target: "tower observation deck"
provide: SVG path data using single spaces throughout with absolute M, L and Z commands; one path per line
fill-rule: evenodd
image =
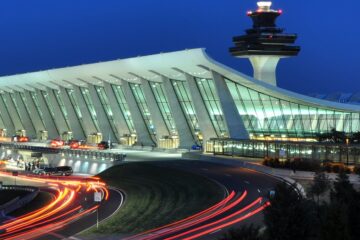
M 257 11 L 248 11 L 247 15 L 253 20 L 253 26 L 251 29 L 247 29 L 245 35 L 237 36 L 233 38 L 235 45 L 235 47 L 230 48 L 230 52 L 233 56 L 243 58 L 249 58 L 254 69 L 254 78 L 263 81 L 276 86 L 276 68 L 280 58 L 297 56 L 300 50 L 300 46 L 293 46 L 298 36 L 295 34 L 284 33 L 284 29 L 277 27 L 276 22 L 277 18 L 282 14 L 282 10 L 271 10 L 272 2 L 268 1 L 261 1 L 257 3 L 258 7 Z

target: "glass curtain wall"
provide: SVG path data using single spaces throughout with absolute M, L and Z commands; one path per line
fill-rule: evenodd
M 29 116 L 31 116 L 32 113 L 30 109 L 26 98 L 25 93 L 21 92 L 19 93 L 22 101 Z
M 357 145 L 335 144 L 323 143 L 295 142 L 269 141 L 253 141 L 243 140 L 221 139 L 211 139 L 211 144 L 212 148 L 207 149 L 207 152 L 217 155 L 223 155 L 258 158 L 270 158 L 284 160 L 289 159 L 291 160 L 296 158 L 316 160 L 320 162 L 323 161 L 340 162 L 353 165 L 360 163 L 360 147 Z
M 90 113 L 90 115 L 97 130 L 97 132 L 100 132 L 99 124 L 98 122 L 97 115 L 95 109 L 95 108 L 91 99 L 91 97 L 88 89 L 83 87 L 80 87 L 81 93 L 86 103 L 88 109 Z
M 118 103 L 122 112 L 126 122 L 129 129 L 132 134 L 136 134 L 136 132 L 132 118 L 128 105 L 126 101 L 124 93 L 122 87 L 119 85 L 112 85 L 112 88 L 116 97 Z
M 83 120 L 82 114 L 78 103 L 74 93 L 74 90 L 70 89 L 66 89 L 66 93 L 69 98 L 73 108 L 75 111 L 76 116 L 78 120 L 79 121 L 81 126 L 84 133 L 86 133 Z
M 149 84 L 154 94 L 157 103 L 160 109 L 163 118 L 165 122 L 169 132 L 170 132 L 172 136 L 177 136 L 178 134 L 174 120 L 171 111 L 167 98 L 166 98 L 164 90 L 162 84 L 160 83 L 149 82 Z
M 213 79 L 204 79 L 196 78 L 196 82 L 202 98 L 204 102 L 210 117 L 212 123 L 216 132 L 219 137 L 228 137 L 228 134 L 225 121 L 223 115 L 222 109 L 220 103 L 219 97 L 217 95 Z
M 20 120 L 21 124 L 25 127 L 23 123 L 24 121 L 21 117 L 20 112 L 19 105 L 18 107 L 18 102 L 17 102 L 15 97 L 13 93 L 8 94 L 10 95 L 10 98 L 13 103 L 15 107 L 16 113 L 18 117 Z M 6 103 L 4 104 L 8 104 L 5 102 L 7 101 L 3 101 Z M 9 107 L 7 105 L 5 106 Z
M 7 108 L 3 110 L 7 112 L 7 113 L 10 117 L 10 119 L 11 121 L 11 117 L 9 111 L 9 109 L 6 104 L 5 100 L 2 93 L 1 95 L 0 93 L 0 98 L 1 98 L 5 105 L 5 108 Z M 2 132 L 1 134 L 3 134 L 3 129 Z M 5 124 L 4 120 L 3 123 Z M 14 130 L 17 131 L 17 129 Z M 6 131 L 5 132 L 6 134 Z
M 201 144 L 202 144 L 202 135 L 199 127 L 198 120 L 194 107 L 192 100 L 190 96 L 189 90 L 187 86 L 184 81 L 175 80 L 171 80 L 176 96 L 178 100 L 179 101 L 184 114 L 186 116 L 187 122 L 190 128 L 191 129 L 195 139 Z
M 28 116 L 32 116 L 30 115 L 32 114 L 28 104 L 24 93 L 23 92 L 19 92 L 20 96 L 20 98 L 22 102 L 25 107 L 26 113 L 27 111 Z M 31 121 L 31 123 L 34 129 L 36 129 L 34 123 Z M 31 120 L 31 118 L 29 119 Z
M 45 124 L 44 117 L 43 113 L 39 104 L 38 97 L 36 92 L 30 92 L 31 97 L 33 101 L 39 116 L 40 116 L 40 119 L 42 123 L 46 130 L 49 127 Z
M 227 85 L 236 104 L 239 112 L 249 133 L 254 137 L 262 137 L 301 138 L 313 138 L 317 137 L 319 133 L 328 133 L 335 130 L 347 133 L 359 132 L 360 114 L 353 112 L 346 112 L 320 108 L 299 104 L 271 96 L 265 93 L 259 92 L 234 82 L 230 80 L 226 80 Z
M 52 120 L 55 124 L 54 124 L 56 127 L 57 129 L 57 125 L 55 121 L 56 116 L 54 110 L 54 109 L 49 98 L 49 96 L 47 92 L 45 91 L 41 91 L 41 93 L 43 96 L 45 100 L 46 105 L 50 113 Z M 57 131 L 57 132 L 61 133 L 58 128 Z
M 155 137 L 156 135 L 156 131 L 155 127 L 151 118 L 151 115 L 142 89 L 140 84 L 136 84 L 130 83 L 130 87 L 132 91 L 138 106 L 139 106 L 141 113 L 149 131 L 151 135 Z
M 62 113 L 64 117 L 67 127 L 67 129 L 71 130 L 69 120 L 68 113 L 65 107 L 65 105 L 62 99 L 60 94 L 61 94 L 60 90 L 53 90 L 55 96 L 58 104 L 60 107 Z
M 107 98 L 106 93 L 104 87 L 96 86 L 95 85 L 96 90 L 101 102 L 102 106 L 103 106 L 107 116 L 107 118 L 111 126 L 112 130 L 115 134 L 118 140 L 119 138 L 120 140 L 119 134 L 117 130 L 113 114 L 113 112 L 109 103 L 108 96 Z

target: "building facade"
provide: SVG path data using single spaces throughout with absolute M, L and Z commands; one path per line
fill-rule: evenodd
M 238 37 L 234 40 L 238 47 L 231 52 L 237 56 L 250 58 L 261 63 L 254 66 L 255 77 L 249 76 L 221 64 L 210 58 L 202 48 L 113 61 L 0 77 L 0 122 L 1 134 L 9 136 L 24 133 L 31 138 L 40 140 L 58 138 L 88 139 L 95 142 L 102 139 L 126 145 L 156 146 L 162 148 L 189 148 L 195 145 L 204 145 L 211 138 L 293 140 L 315 140 L 318 134 L 327 133 L 335 130 L 350 134 L 360 132 L 360 106 L 327 101 L 302 95 L 279 88 L 274 80 L 277 62 L 281 58 L 297 55 L 300 49 L 289 45 L 295 41 L 296 35 L 289 36 L 276 30 L 276 26 L 267 26 L 272 31 L 267 31 L 260 23 L 246 32 L 246 46 L 250 46 L 250 40 L 257 43 L 251 48 L 241 48 L 245 40 Z M 256 16 L 263 12 L 272 11 L 269 5 L 262 3 Z M 264 42 L 265 37 L 275 42 L 276 51 L 268 51 L 269 42 Z M 271 59 L 278 58 L 275 64 Z M 248 14 L 254 19 L 254 13 Z M 278 11 L 272 14 L 279 15 Z M 256 37 L 250 35 L 255 33 Z

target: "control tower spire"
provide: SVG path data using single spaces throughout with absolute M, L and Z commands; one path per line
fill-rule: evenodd
M 254 78 L 276 86 L 276 69 L 280 59 L 288 57 L 297 56 L 301 47 L 293 45 L 297 39 L 297 35 L 284 33 L 284 29 L 276 26 L 276 19 L 282 14 L 282 10 L 275 10 L 271 9 L 272 3 L 271 1 L 259 1 L 257 4 L 259 8 L 255 11 L 248 11 L 247 14 L 253 20 L 253 28 L 247 29 L 245 35 L 238 36 L 233 38 L 235 45 L 235 47 L 230 48 L 230 52 L 233 56 L 243 58 L 249 58 L 254 70 Z

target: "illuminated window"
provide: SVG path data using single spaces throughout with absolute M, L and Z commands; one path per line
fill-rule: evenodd
M 216 132 L 219 137 L 225 137 L 228 135 L 226 126 L 225 121 L 223 115 L 222 109 L 220 105 L 220 101 L 217 95 L 213 79 L 202 79 L 196 78 L 196 82 L 202 98 L 205 104 L 207 111 L 209 114 L 212 123 Z
M 186 85 L 185 86 L 185 82 L 176 80 L 171 80 L 173 88 L 174 88 L 176 95 L 177 98 L 180 104 L 186 118 L 189 126 L 192 131 L 195 140 L 196 139 L 200 144 L 202 140 L 198 137 L 202 134 L 199 127 L 198 120 L 189 91 Z
M 174 120 L 171 111 L 167 98 L 166 98 L 164 90 L 162 84 L 160 83 L 149 82 L 149 84 L 154 94 L 157 105 L 158 105 L 161 112 L 163 118 L 166 124 L 168 130 L 174 137 L 174 135 L 178 135 Z
M 135 134 L 136 132 L 132 118 L 128 105 L 126 101 L 124 93 L 122 87 L 118 85 L 112 85 L 112 88 L 115 94 L 116 98 L 121 110 L 127 124 L 128 128 L 129 128 L 131 133 Z
M 96 86 L 96 91 L 98 95 L 102 105 L 103 106 L 109 122 L 111 126 L 113 132 L 117 135 L 118 135 L 118 133 L 114 119 L 113 114 L 113 112 L 109 103 L 109 101 L 104 88 L 99 86 Z M 118 138 L 119 140 L 119 136 L 117 136 Z
M 130 87 L 132 91 L 136 101 L 141 113 L 144 120 L 151 135 L 155 136 L 156 135 L 156 131 L 155 127 L 151 118 L 151 116 L 143 91 L 140 84 L 134 84 L 130 83 Z
M 99 125 L 95 108 L 91 99 L 91 97 L 88 89 L 83 87 L 80 87 L 81 93 L 85 101 L 87 107 L 90 113 L 90 115 L 97 130 L 99 133 Z

